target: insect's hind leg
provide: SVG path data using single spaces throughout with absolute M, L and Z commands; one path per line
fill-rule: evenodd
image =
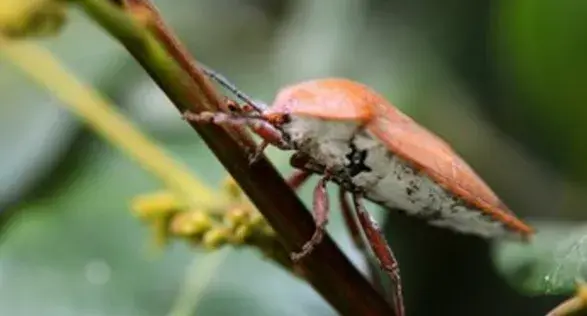
M 365 250 L 365 244 L 362 238 L 361 232 L 358 226 L 350 204 L 347 198 L 347 191 L 340 187 L 339 188 L 339 200 L 343 216 L 345 223 L 345 225 L 349 231 L 352 240 L 355 246 L 360 250 Z
M 369 258 L 368 249 L 362 236 L 360 227 L 358 225 L 350 204 L 348 200 L 348 192 L 343 187 L 339 187 L 339 199 L 342 213 L 347 229 L 356 248 L 367 256 L 368 274 L 375 287 L 381 294 L 385 294 L 385 289 L 378 274 L 380 270 L 377 264 L 376 264 Z
M 399 266 L 394 254 L 384 237 L 378 225 L 367 211 L 364 206 L 361 195 L 358 193 L 353 193 L 353 200 L 356 213 L 360 224 L 365 234 L 371 248 L 381 267 L 392 281 L 394 288 L 392 295 L 392 299 L 395 307 L 397 316 L 405 316 L 405 311 L 403 299 L 403 292 L 399 268 Z

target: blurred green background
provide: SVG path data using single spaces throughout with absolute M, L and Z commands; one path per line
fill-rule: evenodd
M 457 235 L 369 205 L 383 225 L 402 268 L 408 315 L 543 315 L 573 290 L 574 278 L 587 278 L 587 249 L 581 222 L 586 219 L 587 147 L 586 136 L 587 2 L 534 0 L 467 1 L 463 0 L 296 0 L 160 0 L 155 2 L 196 58 L 224 74 L 250 95 L 269 102 L 281 86 L 305 79 L 329 76 L 345 76 L 372 86 L 408 114 L 449 141 L 520 217 L 535 220 L 541 232 L 533 246 L 493 245 L 476 237 Z M 20 72 L 4 61 L 0 65 L 0 197 L 2 238 L 0 264 L 0 315 L 331 315 L 335 313 L 310 287 L 265 259 L 254 249 L 228 249 L 211 255 L 177 242 L 157 256 L 149 251 L 150 231 L 131 214 L 127 205 L 133 196 L 162 188 L 157 181 L 118 151 L 96 137 L 50 95 L 24 78 Z M 227 173 L 127 52 L 74 9 L 65 30 L 59 37 L 41 40 L 77 74 L 112 99 L 130 119 L 213 188 L 217 186 Z M 364 270 L 365 261 L 352 247 L 335 204 L 329 230 L 349 256 Z M 289 173 L 288 154 L 272 149 L 268 153 L 280 170 Z M 301 193 L 306 203 L 310 202 L 312 182 Z

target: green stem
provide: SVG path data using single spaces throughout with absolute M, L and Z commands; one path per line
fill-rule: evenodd
M 178 162 L 168 155 L 146 136 L 137 129 L 104 98 L 90 87 L 81 82 L 66 69 L 47 49 L 30 42 L 6 39 L 0 35 L 0 54 L 5 56 L 38 84 L 44 87 L 61 100 L 66 108 L 78 116 L 99 135 L 132 158 L 144 168 L 163 182 L 167 188 L 171 189 L 176 196 L 187 207 L 194 209 L 203 207 L 210 208 L 220 207 L 219 202 L 220 196 L 206 186 L 193 175 L 189 168 Z

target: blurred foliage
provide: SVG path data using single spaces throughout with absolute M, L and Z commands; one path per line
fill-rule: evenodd
M 582 2 L 568 1 L 542 1 L 523 0 L 519 1 L 501 1 L 495 23 L 496 35 L 495 39 L 499 60 L 498 66 L 505 91 L 516 94 L 511 101 L 517 105 L 505 104 L 498 110 L 505 129 L 523 139 L 533 150 L 563 171 L 569 177 L 587 184 L 587 143 L 584 137 L 587 133 L 587 126 L 582 119 L 587 116 L 587 110 L 584 105 L 587 101 L 587 90 L 583 89 L 587 81 L 587 46 L 585 42 L 587 35 L 587 4 Z
M 6 0 L 0 3 L 0 32 L 6 36 L 15 38 L 31 36 L 42 36 L 53 35 L 59 32 L 64 24 L 66 17 L 66 2 L 59 0 L 32 0 L 24 1 Z
M 5 209 L 9 205 L 22 198 L 23 194 L 33 189 L 52 172 L 67 155 L 75 155 L 69 149 L 73 142 L 83 137 L 79 124 L 42 89 L 32 84 L 21 75 L 16 68 L 3 60 L 0 64 L 0 131 L 0 151 L 2 155 L 0 167 L 0 209 Z M 67 61 L 68 65 L 76 70 L 76 74 L 90 83 L 96 84 L 100 88 L 106 88 L 113 92 L 112 81 L 117 71 L 121 69 L 121 53 L 116 53 L 116 47 L 83 17 L 75 12 L 70 12 L 68 25 L 59 36 L 36 40 Z M 79 44 L 86 38 L 92 38 L 87 50 L 78 50 Z M 106 63 L 88 62 L 105 58 Z M 125 79 L 118 77 L 118 83 Z
M 242 0 L 154 1 L 197 58 L 224 73 L 253 97 L 270 101 L 280 86 L 305 78 L 327 76 L 345 76 L 367 83 L 387 96 L 393 103 L 445 138 L 470 162 L 514 211 L 523 217 L 540 217 L 539 233 L 530 247 L 496 243 L 493 253 L 488 242 L 426 226 L 416 220 L 393 213 L 374 212 L 386 216 L 385 232 L 399 260 L 406 291 L 408 315 L 452 314 L 463 315 L 543 315 L 566 296 L 575 289 L 575 278 L 584 277 L 582 244 L 587 196 L 584 184 L 587 178 L 584 81 L 586 5 L 575 1 L 524 0 L 474 3 L 465 1 L 304 0 L 294 1 Z M 58 105 L 58 101 L 24 79 L 4 59 L 0 64 L 0 208 L 5 214 L 19 214 L 3 230 L 3 255 L 0 261 L 0 313 L 11 315 L 160 315 L 179 310 L 181 315 L 276 315 L 333 315 L 333 311 L 306 285 L 250 249 L 225 249 L 226 253 L 211 256 L 193 247 L 177 244 L 154 258 L 148 250 L 149 230 L 127 210 L 135 195 L 162 189 L 152 176 L 81 129 L 79 122 Z M 216 187 L 226 173 L 142 71 L 122 49 L 76 11 L 71 11 L 59 37 L 35 40 L 55 53 L 79 76 L 119 103 L 125 115 L 158 140 L 176 158 L 186 162 L 211 187 Z M 356 264 L 364 264 L 341 227 L 342 221 L 333 202 L 333 216 L 328 227 Z M 270 150 L 270 157 L 284 173 L 289 171 L 286 153 Z M 312 181 L 300 193 L 310 203 Z M 4 9 L 0 3 L 0 17 L 18 13 Z M 573 220 L 566 227 L 556 223 L 565 219 Z
M 560 294 L 569 295 L 575 292 L 578 283 L 587 278 L 587 231 L 587 226 L 575 223 L 538 222 L 534 225 L 540 232 L 532 242 L 529 247 L 514 243 L 508 242 L 501 243 L 495 247 L 495 260 L 498 267 L 512 286 L 526 293 L 534 295 L 551 294 Z

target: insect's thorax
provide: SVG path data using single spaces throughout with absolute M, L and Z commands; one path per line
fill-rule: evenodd
M 387 147 L 358 124 L 351 121 L 329 121 L 292 115 L 291 122 L 283 126 L 284 131 L 298 150 L 306 154 L 335 173 L 335 181 L 362 193 L 368 199 L 387 208 L 399 209 L 410 215 L 425 219 L 432 225 L 449 228 L 464 233 L 469 233 L 487 237 L 495 237 L 511 233 L 507 226 L 447 191 L 423 173 L 416 170 L 408 163 L 392 153 Z

